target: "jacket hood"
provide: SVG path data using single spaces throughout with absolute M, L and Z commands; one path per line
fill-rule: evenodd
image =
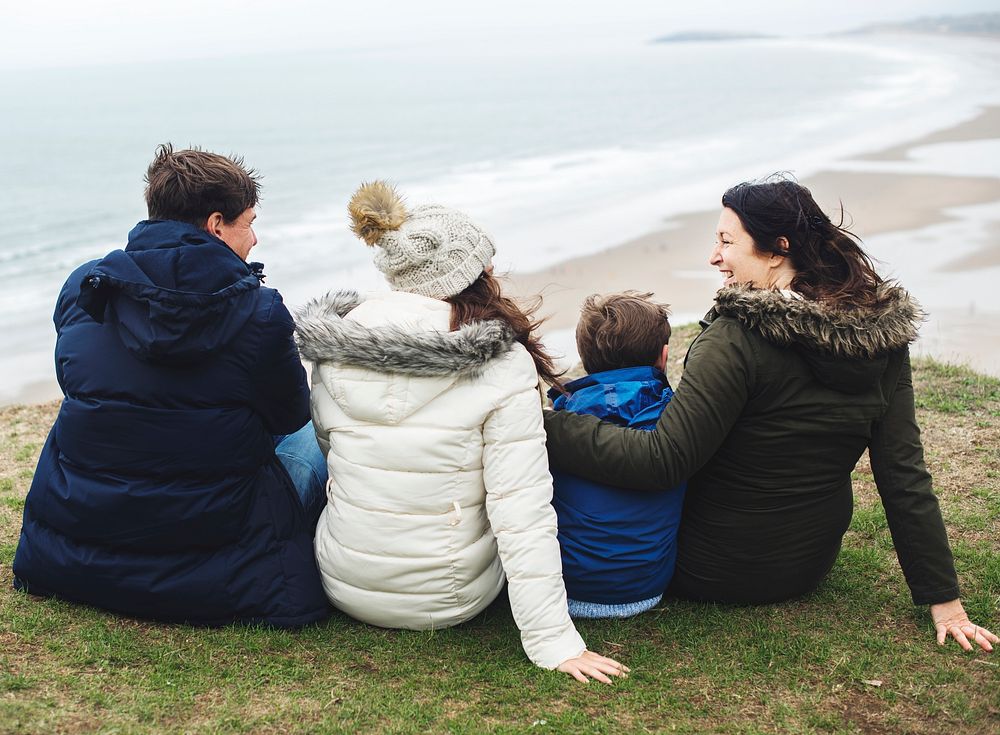
M 916 339 L 924 314 L 919 304 L 901 287 L 884 283 L 879 289 L 875 306 L 845 309 L 781 292 L 740 285 L 723 288 L 718 292 L 715 305 L 706 318 L 708 322 L 719 316 L 733 317 L 777 346 L 794 348 L 806 360 L 816 378 L 830 387 L 846 393 L 855 393 L 867 389 L 885 370 L 889 354 L 905 347 Z
M 598 372 L 577 379 L 565 384 L 565 395 L 554 388 L 548 390 L 548 396 L 553 402 L 553 409 L 594 415 L 601 419 L 625 426 L 642 427 L 655 425 L 666 404 L 671 400 L 673 393 L 663 372 L 653 366 L 641 366 Z
M 485 321 L 468 324 L 455 331 L 446 331 L 450 306 L 445 302 L 403 292 L 382 295 L 364 302 L 355 291 L 340 291 L 309 302 L 296 314 L 296 337 L 302 357 L 318 365 L 318 376 L 342 410 L 355 419 L 382 424 L 398 424 L 446 391 L 462 378 L 475 378 L 483 372 L 491 361 L 509 352 L 514 343 L 513 332 L 499 321 Z M 342 318 L 356 309 L 355 315 L 347 319 Z
M 310 301 L 296 313 L 296 337 L 302 357 L 315 363 L 326 362 L 383 373 L 395 373 L 418 377 L 475 377 L 483 371 L 490 361 L 508 352 L 514 344 L 514 334 L 508 326 L 498 321 L 484 321 L 467 324 L 454 331 L 414 330 L 403 324 L 367 326 L 342 318 L 364 301 L 356 291 L 338 291 Z
M 134 354 L 145 361 L 180 364 L 197 362 L 230 342 L 241 330 L 256 308 L 257 292 L 263 279 L 262 264 L 244 262 L 219 239 L 192 225 L 174 221 L 143 221 L 131 231 L 126 249 L 114 251 L 98 262 L 84 275 L 77 304 L 100 324 L 109 319 L 115 325 L 124 344 Z

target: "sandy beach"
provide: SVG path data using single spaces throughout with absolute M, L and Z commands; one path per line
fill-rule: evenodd
M 833 162 L 801 179 L 835 221 L 842 204 L 847 224 L 862 240 L 884 276 L 895 278 L 921 302 L 930 316 L 913 351 L 1000 377 L 1000 291 L 989 286 L 1000 273 L 1000 137 L 1000 106 L 983 106 L 974 119 Z M 672 307 L 675 324 L 695 322 L 708 310 L 721 279 L 707 261 L 714 239 L 721 189 L 699 209 L 664 218 L 659 227 L 639 237 L 620 242 L 608 241 L 606 250 L 567 260 L 534 272 L 522 270 L 510 274 L 512 291 L 518 295 L 543 294 L 544 338 L 551 351 L 565 355 L 564 365 L 576 363 L 573 329 L 581 302 L 590 293 L 632 290 L 650 291 Z M 0 390 L 0 404 L 33 404 L 62 397 L 50 372 L 36 368 L 51 365 L 51 347 L 38 345 L 17 354 L 17 360 L 36 380 L 11 383 L 7 391 Z M 662 212 L 677 211 L 677 202 L 664 202 Z M 755 174 L 765 176 L 772 171 L 762 170 Z M 283 290 L 288 298 L 292 283 Z M 532 262 L 522 257 L 516 264 Z
M 1000 204 L 1000 176 L 948 175 L 900 171 L 899 162 L 908 162 L 916 151 L 959 144 L 971 146 L 983 141 L 1000 142 L 1000 108 L 986 108 L 973 120 L 883 150 L 871 152 L 801 180 L 835 221 L 843 203 L 846 223 L 862 240 L 884 275 L 895 276 L 923 303 L 930 317 L 913 352 L 960 364 L 1000 377 L 1000 300 L 986 292 L 970 302 L 969 294 L 949 289 L 949 280 L 959 284 L 962 274 L 981 276 L 981 270 L 1000 268 L 1000 219 L 980 216 L 975 238 L 968 238 L 961 225 L 969 225 L 969 208 Z M 555 351 L 572 352 L 572 330 L 581 301 L 589 294 L 633 289 L 653 292 L 659 300 L 669 303 L 677 323 L 694 320 L 708 309 L 721 280 L 707 261 L 714 238 L 719 205 L 712 201 L 710 209 L 665 220 L 662 228 L 594 255 L 574 259 L 540 271 L 510 274 L 515 292 L 521 295 L 541 293 L 545 299 L 540 313 L 548 318 L 544 328 Z M 927 284 L 910 282 L 906 277 L 906 240 L 933 241 L 934 264 L 926 275 Z M 865 170 L 852 170 L 857 161 Z

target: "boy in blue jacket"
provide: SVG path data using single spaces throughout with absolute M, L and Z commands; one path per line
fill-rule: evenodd
M 649 610 L 659 602 L 673 574 L 676 555 L 676 539 L 686 485 L 651 494 L 599 484 L 555 469 L 553 505 L 557 513 L 564 576 L 571 616 L 582 618 L 622 618 Z M 664 373 L 671 330 L 666 306 L 651 301 L 652 294 L 627 292 L 606 296 L 592 295 L 585 300 L 576 332 L 577 347 L 587 376 L 567 383 L 565 396 L 553 388 L 549 393 L 554 409 L 591 414 L 624 426 L 651 431 L 673 394 Z

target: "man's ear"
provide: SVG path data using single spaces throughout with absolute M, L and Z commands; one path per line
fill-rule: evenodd
M 209 233 L 221 239 L 223 233 L 222 226 L 225 220 L 221 212 L 213 212 L 207 219 L 203 229 Z
M 653 366 L 665 374 L 666 372 L 669 350 L 669 345 L 664 343 L 659 357 Z

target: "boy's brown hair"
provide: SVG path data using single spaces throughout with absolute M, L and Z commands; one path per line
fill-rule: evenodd
M 654 365 L 660 357 L 664 345 L 670 342 L 669 306 L 651 301 L 652 293 L 626 292 L 603 296 L 598 294 L 590 295 L 584 302 L 576 331 L 577 348 L 585 370 L 590 374 L 621 368 Z
M 252 169 L 246 169 L 241 157 L 228 157 L 195 148 L 175 151 L 170 143 L 159 146 L 145 176 L 145 194 L 149 220 L 176 220 L 202 227 L 213 212 L 220 212 L 227 223 L 235 221 L 243 212 L 257 205 L 260 193 L 259 175 Z

